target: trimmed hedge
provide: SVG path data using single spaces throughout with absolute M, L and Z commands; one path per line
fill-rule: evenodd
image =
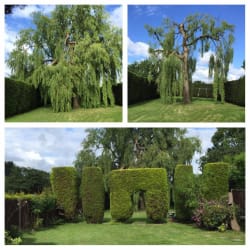
M 52 168 L 51 176 L 50 177 L 52 189 L 56 197 L 58 206 L 64 210 L 65 218 L 68 219 L 73 219 L 75 216 L 76 208 L 78 200 L 77 173 L 75 168 L 73 167 L 55 167 L 57 168 Z
M 224 86 L 225 86 L 225 101 L 231 103 L 241 106 L 245 106 L 245 77 L 243 77 L 239 79 L 234 81 L 226 82 Z
M 190 194 L 192 193 L 193 181 L 194 181 L 193 174 L 192 166 L 190 164 L 189 166 L 180 164 L 176 166 L 175 170 L 174 181 L 174 202 L 176 214 L 176 218 L 179 220 L 186 221 L 190 220 L 192 216 L 192 211 L 191 207 L 187 204 L 190 200 Z
M 213 98 L 213 86 L 212 84 L 198 83 L 193 83 L 192 86 L 192 97 L 196 97 L 209 98 Z
M 137 76 L 137 75 L 129 71 L 128 74 L 128 105 L 129 105 L 147 100 L 149 100 L 159 98 L 159 95 L 157 91 L 157 85 L 154 83 L 149 83 L 147 79 L 142 77 Z
M 207 163 L 204 167 L 203 173 L 202 176 L 202 193 L 203 197 L 207 200 L 217 200 L 228 193 L 229 189 L 229 182 L 228 184 L 229 176 L 229 166 L 227 163 L 221 162 L 217 162 L 215 163 Z
M 102 223 L 104 215 L 104 202 L 105 194 L 103 176 L 101 169 L 96 167 L 86 167 L 88 168 L 83 168 L 82 177 L 81 190 L 82 202 L 83 214 L 88 224 L 89 223 Z
M 167 178 L 167 174 L 165 169 L 159 168 L 141 168 L 137 169 L 114 170 L 110 174 L 109 184 L 110 188 L 110 209 L 112 218 L 119 221 L 126 221 L 132 216 L 133 212 L 133 206 L 131 198 L 134 192 L 139 191 L 145 192 L 146 204 L 146 209 L 147 217 L 154 222 L 159 222 L 164 221 L 167 215 L 169 199 Z
M 5 116 L 6 118 L 11 116 L 29 111 L 38 107 L 41 106 L 41 99 L 39 91 L 32 86 L 26 83 L 7 78 L 5 78 Z

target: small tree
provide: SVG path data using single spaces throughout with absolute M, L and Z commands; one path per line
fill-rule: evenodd
M 164 67 L 161 71 L 164 77 L 160 78 L 160 94 L 164 96 L 165 95 L 171 93 L 170 97 L 175 94 L 175 88 L 170 92 L 165 89 L 171 89 L 171 84 L 174 84 L 174 80 L 178 79 L 175 84 L 179 85 L 182 81 L 183 89 L 183 101 L 185 105 L 191 102 L 190 89 L 191 76 L 189 72 L 194 72 L 195 66 L 188 63 L 196 50 L 199 49 L 199 53 L 203 56 L 203 53 L 213 49 L 215 59 L 213 64 L 212 58 L 209 67 L 209 74 L 211 77 L 214 73 L 215 93 L 220 94 L 222 101 L 224 100 L 223 91 L 221 82 L 224 82 L 227 76 L 230 62 L 232 62 L 233 56 L 233 50 L 232 46 L 234 39 L 233 35 L 234 27 L 226 22 L 216 23 L 215 18 L 207 15 L 196 14 L 186 17 L 185 22 L 177 23 L 169 19 L 165 19 L 162 26 L 158 28 L 153 28 L 146 24 L 146 28 L 150 35 L 154 37 L 156 41 L 156 45 L 154 48 L 150 48 L 150 53 L 157 55 L 161 55 L 159 60 L 166 61 L 167 59 L 167 66 L 175 67 L 175 71 L 171 70 L 172 73 L 166 76 Z M 178 65 L 176 60 L 180 61 Z M 179 78 L 175 78 L 177 74 Z M 182 65 L 180 69 L 179 64 Z

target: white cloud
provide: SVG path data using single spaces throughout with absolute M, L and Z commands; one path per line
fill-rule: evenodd
M 120 7 L 119 7 L 115 9 L 110 13 L 110 18 L 109 16 L 110 23 L 117 27 L 122 28 L 123 20 L 123 9 L 121 5 Z
M 145 57 L 145 58 L 149 56 L 149 51 L 148 53 L 149 48 L 149 45 L 143 42 L 133 42 L 129 37 L 128 39 L 128 55 L 130 56 L 134 56 Z
M 212 53 L 212 51 L 207 51 L 209 52 L 204 53 L 203 58 L 200 54 L 198 57 L 196 66 L 196 70 L 192 77 L 192 80 L 195 81 L 199 80 L 204 82 L 209 83 L 213 82 L 213 78 L 209 78 L 208 76 L 208 72 L 209 66 L 208 68 L 209 63 L 209 59 Z M 238 79 L 245 74 L 245 70 L 242 68 L 237 68 L 232 64 L 229 65 L 228 79 L 229 81 Z
M 12 15 L 13 18 L 21 18 L 30 19 L 32 17 L 32 13 L 34 12 L 38 12 L 39 11 L 43 13 L 44 14 L 48 14 L 55 9 L 55 5 L 26 5 L 25 7 L 21 8 L 14 8 Z
M 7 128 L 5 131 L 5 160 L 15 162 L 19 166 L 30 167 L 46 171 L 50 171 L 51 168 L 55 166 L 72 166 L 77 154 L 81 148 L 81 143 L 84 138 L 86 134 L 82 128 L 81 129 L 41 128 L 28 129 L 26 128 Z

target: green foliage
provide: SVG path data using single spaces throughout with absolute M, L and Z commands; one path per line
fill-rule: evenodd
M 104 188 L 103 175 L 101 169 L 96 167 L 85 167 L 87 168 L 83 168 L 82 175 L 81 191 L 82 201 L 83 214 L 88 224 L 89 223 L 102 223 L 104 215 Z
M 150 83 L 147 78 L 143 77 L 140 76 L 130 71 L 128 71 L 128 103 L 129 105 L 132 104 L 139 102 L 144 102 L 142 101 L 154 99 L 159 97 L 158 93 L 157 92 L 157 85 L 153 83 L 153 79 L 151 83 Z
M 56 168 L 52 168 L 51 177 L 50 175 L 52 189 L 57 201 L 58 206 L 63 209 L 64 209 L 65 217 L 67 219 L 72 219 L 75 217 L 76 207 L 78 200 L 77 173 L 74 167 L 56 167 Z
M 193 170 L 191 165 L 177 165 L 175 169 L 174 182 L 174 202 L 176 214 L 176 218 L 179 220 L 183 221 L 187 221 L 191 220 L 194 208 L 198 205 L 198 201 L 197 192 L 195 185 L 195 179 L 193 174 Z
M 39 92 L 32 86 L 23 82 L 14 80 L 9 78 L 5 78 L 5 117 L 9 117 L 18 114 L 26 112 L 36 108 L 39 107 L 41 102 Z
M 229 176 L 229 165 L 228 163 L 220 162 L 216 162 L 214 163 L 207 163 L 204 167 L 203 173 L 202 176 L 202 196 L 203 196 L 205 200 L 215 200 L 220 199 L 220 197 L 227 194 L 229 190 L 229 182 L 228 184 Z
M 211 84 L 207 84 L 199 81 L 195 81 L 197 82 L 192 83 L 192 97 L 196 97 L 209 98 L 213 98 L 213 85 Z
M 44 171 L 31 168 L 20 167 L 16 166 L 13 162 L 5 162 L 5 192 L 10 193 L 18 193 L 22 192 L 27 193 L 41 193 L 44 189 L 50 186 L 49 173 L 48 173 Z
M 175 56 L 174 55 L 170 55 L 162 61 L 161 69 L 158 80 L 158 87 L 161 98 L 164 104 L 171 103 L 175 103 L 176 101 L 176 97 L 182 95 L 183 83 L 182 76 L 181 71 L 182 73 L 182 64 L 180 60 Z
M 233 216 L 233 208 L 228 205 L 227 202 L 227 196 L 224 197 L 224 198 L 219 201 L 213 201 L 213 200 L 205 202 L 200 202 L 199 207 L 195 212 L 195 214 L 193 218 L 196 223 L 199 227 L 203 227 L 209 230 L 223 230 L 229 227 L 230 225 L 231 220 Z
M 245 106 L 245 76 L 235 81 L 230 81 L 225 83 L 225 101 L 238 105 L 246 107 Z
M 77 102 L 76 107 L 80 106 L 88 108 L 113 106 L 115 101 L 112 90 L 112 85 L 116 84 L 121 78 L 122 47 L 121 30 L 111 25 L 108 20 L 108 16 L 105 11 L 103 6 L 79 5 L 70 6 L 66 5 L 64 6 L 57 6 L 50 16 L 46 16 L 40 12 L 33 13 L 32 20 L 35 27 L 21 31 L 15 45 L 15 49 L 11 52 L 9 57 L 8 62 L 13 74 L 16 78 L 31 82 L 40 90 L 44 104 L 51 103 L 54 112 L 66 112 L 71 110 L 73 105 L 73 100 Z M 73 40 L 74 45 L 65 43 L 65 35 L 69 33 Z M 32 52 L 29 55 L 23 48 L 28 47 Z M 49 66 L 44 63 L 52 60 L 52 65 Z
M 22 236 L 20 232 L 19 233 L 16 227 L 15 230 L 7 231 L 5 231 L 5 244 L 8 245 L 20 245 L 22 243 L 22 239 L 21 236 Z
M 190 85 L 193 74 L 195 70 L 196 61 L 192 59 L 192 54 L 198 50 L 202 57 L 205 51 L 214 50 L 215 56 L 212 56 L 209 65 L 209 74 L 210 76 L 214 75 L 214 95 L 217 101 L 218 95 L 220 95 L 221 101 L 224 102 L 224 85 L 229 69 L 229 65 L 232 61 L 233 57 L 233 50 L 232 45 L 234 41 L 233 33 L 234 29 L 233 25 L 231 25 L 224 21 L 220 22 L 216 22 L 214 17 L 201 14 L 195 14 L 186 17 L 183 23 L 177 23 L 169 18 L 165 19 L 161 27 L 154 28 L 147 25 L 146 28 L 150 36 L 154 38 L 156 42 L 149 50 L 151 54 L 158 56 L 163 63 L 166 62 L 166 65 L 169 70 L 167 71 L 165 65 L 162 69 L 161 73 L 162 75 L 160 92 L 163 97 L 164 101 L 172 101 L 172 97 L 176 90 L 175 84 L 174 83 L 176 79 L 176 72 L 178 72 L 178 77 L 183 84 L 176 86 L 183 86 L 183 100 L 185 104 L 190 103 L 191 99 L 190 94 Z M 182 63 L 177 64 L 178 60 Z M 175 56 L 176 60 L 172 60 Z
M 138 169 L 116 170 L 111 172 L 109 180 L 110 192 L 110 197 L 111 201 L 110 206 L 112 218 L 119 221 L 125 221 L 129 219 L 132 215 L 133 211 L 133 206 L 131 198 L 134 192 L 139 191 L 145 192 L 147 217 L 151 220 L 155 222 L 163 221 L 166 217 L 168 209 L 169 198 L 168 189 L 167 177 L 165 169 L 155 168 L 150 169 L 146 168 Z

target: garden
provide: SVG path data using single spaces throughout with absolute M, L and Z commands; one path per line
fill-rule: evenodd
M 12 45 L 13 49 L 7 55 L 6 65 L 10 72 L 5 79 L 5 115 L 6 121 L 23 122 L 104 122 L 113 122 L 122 121 L 122 86 L 121 82 L 122 48 L 122 29 L 110 21 L 110 14 L 107 6 L 77 5 L 73 6 L 59 5 L 49 12 L 35 11 L 30 16 L 30 24 L 22 19 L 25 28 L 19 30 L 15 41 Z M 8 25 L 15 21 L 15 12 L 29 7 L 20 5 L 5 5 L 6 21 Z
M 197 245 L 209 244 L 222 245 L 245 245 L 245 195 L 244 191 L 245 183 L 244 167 L 245 157 L 242 151 L 244 147 L 244 129 L 221 128 L 216 131 L 213 137 L 214 144 L 219 146 L 210 148 L 201 160 L 201 174 L 193 174 L 193 167 L 189 164 L 182 164 L 170 165 L 176 157 L 187 159 L 188 151 L 183 156 L 181 148 L 185 143 L 185 147 L 189 144 L 188 150 L 193 147 L 191 155 L 199 148 L 198 142 L 193 138 L 182 138 L 183 132 L 179 129 L 108 129 L 89 129 L 89 135 L 83 142 L 83 148 L 78 154 L 74 167 L 53 167 L 50 173 L 26 168 L 20 168 L 11 163 L 6 163 L 5 196 L 5 244 L 39 244 L 106 245 L 160 245 L 164 244 Z M 108 158 L 108 151 L 115 150 L 114 156 L 119 154 L 126 155 L 126 150 L 136 150 L 141 153 L 134 152 L 133 157 L 137 157 L 137 164 L 128 163 L 128 158 L 124 157 L 113 158 L 113 163 L 117 165 L 120 158 L 121 164 L 108 168 L 112 158 Z M 165 142 L 169 144 L 175 141 L 175 147 L 168 149 L 167 154 L 172 151 L 174 158 L 162 161 L 164 153 L 159 145 Z M 154 146 L 161 141 L 158 145 L 158 163 L 152 161 L 146 165 L 148 158 L 140 159 L 140 155 L 147 158 L 154 150 Z M 101 145 L 105 148 L 102 155 L 96 156 L 92 155 L 93 145 Z M 140 136 L 140 140 L 135 139 L 132 148 L 129 144 L 133 142 L 128 133 Z M 220 150 L 228 155 L 221 161 L 211 163 L 211 159 L 222 159 Z M 179 138 L 169 136 L 178 132 L 182 134 Z M 143 144 L 149 152 L 142 150 Z M 131 166 L 125 168 L 126 162 Z M 220 140 L 224 140 L 224 144 L 220 144 Z M 93 165 L 89 166 L 88 159 Z M 178 140 L 183 141 L 179 145 Z M 234 145 L 230 144 L 233 139 Z

